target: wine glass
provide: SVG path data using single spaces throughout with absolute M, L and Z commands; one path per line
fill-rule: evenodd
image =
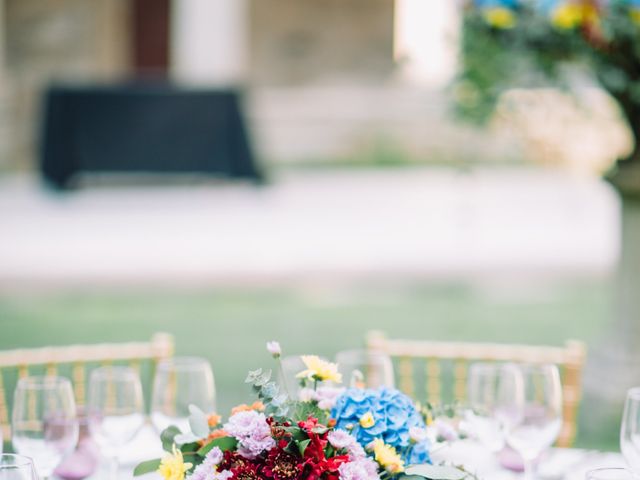
M 586 480 L 638 480 L 639 477 L 629 470 L 622 468 L 602 468 L 587 472 L 586 476 Z
M 38 480 L 38 478 L 31 458 L 25 456 L 12 454 L 0 454 L 0 480 Z
M 533 462 L 545 449 L 551 446 L 559 434 L 562 423 L 562 396 L 560 376 L 558 369 L 555 365 L 542 365 L 522 364 L 517 366 L 518 376 L 514 391 L 514 397 L 517 408 L 512 416 L 507 419 L 507 434 L 506 439 L 509 446 L 519 453 L 523 460 L 525 471 L 525 478 L 532 479 L 534 474 L 533 467 Z
M 213 374 L 210 365 L 205 359 L 193 357 L 178 357 L 161 362 L 158 366 L 154 379 L 151 410 L 151 421 L 159 432 L 174 424 L 184 433 L 189 432 L 189 405 L 193 404 L 206 413 L 215 412 L 215 387 Z
M 110 366 L 96 369 L 91 373 L 89 387 L 87 407 L 89 430 L 91 435 L 110 461 L 110 479 L 115 480 L 117 476 L 119 454 L 121 449 L 134 438 L 145 422 L 142 389 L 139 376 L 133 368 L 122 366 Z
M 468 386 L 468 396 L 469 408 L 464 417 L 478 440 L 489 450 L 494 453 L 500 452 L 505 444 L 506 426 L 516 410 L 515 394 L 520 384 L 517 370 L 511 365 L 506 365 L 484 362 L 478 362 L 471 365 L 469 369 Z
M 342 375 L 345 386 L 349 387 L 364 388 L 377 388 L 383 386 L 394 388 L 394 377 L 393 366 L 390 357 L 382 352 L 378 352 L 365 350 L 348 350 L 339 352 L 336 356 L 336 361 L 339 371 Z
M 15 392 L 12 419 L 12 441 L 15 451 L 32 458 L 37 471 L 44 479 L 49 478 L 64 456 L 73 450 L 78 440 L 79 429 L 76 410 L 76 406 L 70 381 L 65 378 L 50 376 L 34 376 L 20 379 Z
M 624 457 L 631 469 L 636 472 L 640 472 L 640 387 L 635 387 L 628 391 L 625 405 L 620 435 L 620 446 Z

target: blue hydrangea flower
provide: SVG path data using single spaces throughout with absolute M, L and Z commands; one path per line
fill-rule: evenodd
M 410 450 L 408 454 L 406 459 L 406 463 L 410 465 L 414 465 L 427 463 L 431 463 L 430 454 L 429 456 L 430 443 L 427 439 L 413 445 Z
M 514 9 L 518 6 L 519 2 L 518 0 L 475 0 L 474 2 L 476 7 L 484 9 L 485 8 L 505 8 Z
M 336 420 L 336 428 L 345 430 L 351 433 L 361 445 L 366 446 L 377 438 L 398 449 L 405 450 L 410 444 L 409 430 L 413 427 L 425 428 L 425 424 L 421 415 L 410 398 L 397 390 L 384 387 L 377 389 L 363 389 L 349 388 L 337 399 L 330 416 Z M 374 422 L 369 422 L 371 415 Z

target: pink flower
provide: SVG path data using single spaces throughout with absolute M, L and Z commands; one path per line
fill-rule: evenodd
M 218 472 L 216 467 L 223 460 L 223 454 L 219 447 L 215 447 L 209 451 L 205 457 L 204 461 L 196 467 L 192 474 L 187 478 L 190 480 L 227 480 L 232 472 L 226 471 Z
M 271 429 L 267 422 L 264 414 L 253 410 L 239 412 L 230 417 L 229 421 L 224 426 L 224 430 L 230 435 L 236 438 L 239 442 L 238 453 L 245 458 L 252 459 L 256 457 L 265 450 L 269 450 L 275 446 L 275 441 L 271 435 Z
M 337 449 L 345 449 L 352 460 L 360 459 L 366 457 L 366 453 L 355 437 L 354 437 L 344 430 L 338 429 L 339 430 L 334 430 L 329 433 L 327 439 L 332 446 Z
M 357 440 L 344 430 L 338 429 L 339 430 L 334 430 L 329 433 L 327 438 L 329 442 L 334 448 L 339 449 L 345 449 L 353 444 Z
M 267 351 L 275 358 L 277 358 L 281 356 L 282 351 L 279 342 L 275 341 L 268 341 L 266 345 Z
M 331 410 L 333 407 L 338 397 L 346 390 L 342 387 L 332 387 L 322 386 L 317 389 L 316 394 L 316 399 L 318 403 L 318 407 L 325 410 Z
M 360 459 L 340 465 L 338 469 L 340 480 L 379 480 L 378 467 L 376 463 L 369 458 L 365 457 Z

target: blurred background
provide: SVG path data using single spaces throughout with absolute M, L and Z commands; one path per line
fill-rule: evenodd
M 633 148 L 633 138 L 614 99 L 585 73 L 578 76 L 573 93 L 548 86 L 505 91 L 489 121 L 482 128 L 456 117 L 452 100 L 470 97 L 459 79 L 464 7 L 448 0 L 0 0 L 0 349 L 148 339 L 159 330 L 176 336 L 177 353 L 209 357 L 215 373 L 221 412 L 248 397 L 243 382 L 246 370 L 269 364 L 264 342 L 277 338 L 287 354 L 316 353 L 331 357 L 339 350 L 363 345 L 368 330 L 384 330 L 390 337 L 562 345 L 566 339 L 584 340 L 590 347 L 577 445 L 616 450 L 623 395 L 640 377 L 638 308 L 640 304 L 640 206 L 602 178 L 604 173 Z M 114 105 L 121 105 L 128 114 L 118 118 Z

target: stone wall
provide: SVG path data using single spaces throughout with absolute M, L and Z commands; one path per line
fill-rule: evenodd
M 34 164 L 41 95 L 48 84 L 55 81 L 82 81 L 108 78 L 122 73 L 128 64 L 128 2 L 119 0 L 4 0 L 5 67 L 3 80 L 0 86 L 0 135 L 7 139 L 0 153 L 0 169 L 28 169 Z
M 284 85 L 288 86 L 335 83 L 379 83 L 386 80 L 395 70 L 393 53 L 394 2 L 390 0 L 252 0 L 250 4 L 250 79 L 252 83 L 263 86 Z

